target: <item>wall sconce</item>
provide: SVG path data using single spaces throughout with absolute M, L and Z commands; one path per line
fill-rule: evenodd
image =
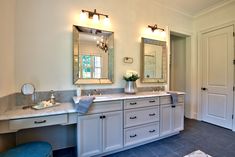
M 148 28 L 148 32 L 155 33 L 153 34 L 160 35 L 164 38 L 166 37 L 166 33 L 164 29 L 157 26 L 157 24 L 153 25 L 152 27 L 152 25 L 148 25 L 147 30 Z
M 80 19 L 84 21 L 89 18 L 90 19 L 92 19 L 94 24 L 95 24 L 99 23 L 100 19 L 101 15 L 102 16 L 104 17 L 103 22 L 104 25 L 106 26 L 110 25 L 110 20 L 108 16 L 108 15 L 100 13 L 97 12 L 95 8 L 94 11 L 82 10 L 80 15 Z

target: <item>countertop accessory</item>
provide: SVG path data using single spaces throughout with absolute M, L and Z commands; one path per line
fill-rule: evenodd
M 80 113 L 84 114 L 87 113 L 90 107 L 93 102 L 93 100 L 96 98 L 92 96 L 84 96 L 80 98 L 79 103 L 74 104 L 76 105 L 76 110 Z
M 31 96 L 32 103 L 35 104 L 35 98 L 36 100 L 35 91 L 35 86 L 33 84 L 29 83 L 26 83 L 22 85 L 21 89 L 21 93 L 26 96 Z M 26 109 L 31 108 L 32 105 L 30 103 L 28 106 L 24 106 L 23 109 Z
M 123 78 L 126 82 L 125 89 L 124 87 L 124 92 L 128 94 L 135 94 L 137 91 L 136 79 L 137 81 L 139 78 L 138 73 L 135 71 L 131 70 L 127 70 L 126 74 L 123 76 Z
M 76 92 L 77 96 L 81 96 L 81 86 L 77 85 Z
M 56 102 L 55 95 L 54 97 L 54 92 L 55 91 L 51 90 L 50 103 L 54 105 Z
M 50 100 L 48 101 L 42 101 L 37 104 L 32 106 L 33 109 L 39 110 L 48 108 L 60 105 L 61 104 L 57 102 L 56 101 L 53 105 Z

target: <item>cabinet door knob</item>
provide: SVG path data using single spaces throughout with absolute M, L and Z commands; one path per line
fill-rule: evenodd
M 43 121 L 34 121 L 34 124 L 37 124 L 46 123 L 46 120 L 41 120 Z
M 102 118 L 106 118 L 105 114 Z
M 136 119 L 138 117 L 134 116 L 132 117 L 129 118 L 131 119 Z
M 153 114 L 149 114 L 149 116 L 155 116 L 156 114 L 154 112 Z
M 137 136 L 137 134 L 133 135 L 130 135 L 130 138 L 133 138 Z
M 153 103 L 157 101 L 154 100 L 150 100 L 149 103 Z
M 103 116 L 100 116 L 100 119 L 103 119 Z
M 155 132 L 155 130 L 150 130 L 149 133 L 151 133 Z
M 130 105 L 136 105 L 138 103 L 135 102 L 131 102 Z

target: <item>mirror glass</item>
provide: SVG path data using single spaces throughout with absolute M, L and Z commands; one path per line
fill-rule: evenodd
M 167 83 L 167 55 L 166 42 L 164 41 L 153 40 L 153 39 L 142 38 L 141 45 L 141 60 L 142 58 L 141 65 L 141 82 L 145 83 L 152 83 L 156 82 L 157 83 Z
M 23 85 L 21 89 L 21 93 L 24 95 L 33 95 L 35 91 L 35 89 L 34 85 L 27 83 Z
M 74 25 L 73 28 L 73 78 L 74 84 L 106 84 L 113 83 L 113 75 L 114 53 L 114 33 L 109 31 L 102 30 Z

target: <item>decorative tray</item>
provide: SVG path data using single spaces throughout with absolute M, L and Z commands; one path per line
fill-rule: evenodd
M 57 103 L 53 104 L 48 101 L 43 101 L 37 104 L 32 106 L 33 109 L 38 110 L 44 109 L 56 106 L 60 105 L 60 103 Z

